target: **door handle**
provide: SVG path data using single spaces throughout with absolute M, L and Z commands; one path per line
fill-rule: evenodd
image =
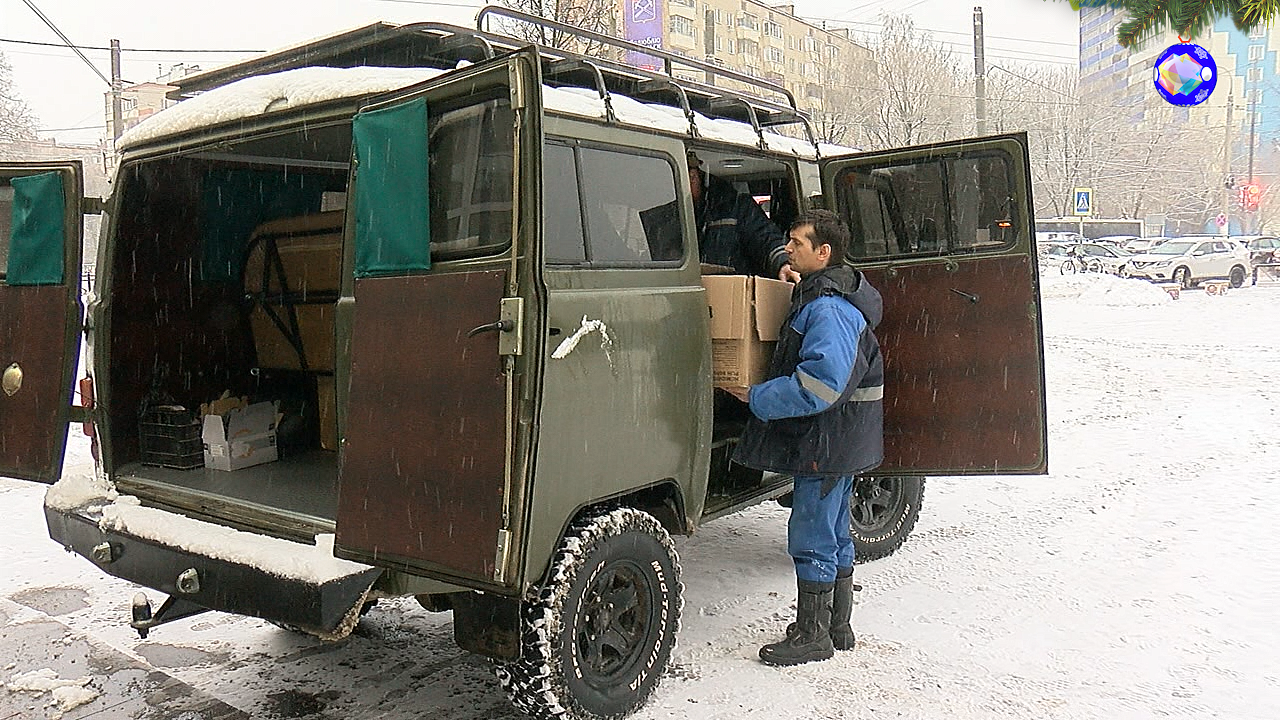
M 473 328 L 467 334 L 468 338 L 487 332 L 510 332 L 515 329 L 515 321 L 509 318 L 505 318 L 498 321 Z
M 979 295 L 969 293 L 955 288 L 951 288 L 950 291 L 966 299 L 971 303 L 975 304 L 979 302 Z

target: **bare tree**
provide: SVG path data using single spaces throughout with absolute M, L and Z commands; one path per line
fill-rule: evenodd
M 575 27 L 607 35 L 617 36 L 617 0 L 499 0 L 500 4 L 513 9 Z M 505 33 L 545 46 L 591 55 L 603 55 L 609 46 L 599 43 L 587 41 L 572 33 L 514 20 L 504 20 L 500 22 Z
M 926 32 L 919 31 L 909 17 L 885 15 L 881 32 L 872 48 L 877 59 L 876 74 L 860 108 L 861 124 L 869 146 L 876 148 L 891 148 L 962 136 L 965 111 L 955 100 L 965 95 L 957 83 L 962 75 L 958 61 Z
M 18 95 L 12 83 L 12 69 L 3 53 L 0 53 L 0 142 L 10 142 L 20 140 L 33 140 L 37 138 L 37 119 L 25 103 Z

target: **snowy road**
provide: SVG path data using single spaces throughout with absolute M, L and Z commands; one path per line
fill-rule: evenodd
M 672 672 L 639 718 L 1044 718 L 1209 718 L 1270 720 L 1280 716 L 1280 635 L 1273 607 L 1280 599 L 1280 557 L 1274 494 L 1280 493 L 1280 285 L 1245 288 L 1217 298 L 1194 291 L 1173 302 L 1146 284 L 1082 276 L 1046 278 L 1045 304 L 1051 476 L 930 480 L 918 529 L 901 553 L 858 570 L 865 589 L 855 619 L 859 647 L 828 662 L 791 669 L 766 668 L 755 659 L 757 646 L 780 635 L 795 591 L 784 544 L 785 511 L 769 504 L 712 524 L 680 544 L 686 590 L 685 621 Z M 327 644 L 297 636 L 258 621 L 210 613 L 159 628 L 144 642 L 124 624 L 132 587 L 108 577 L 48 541 L 40 509 L 42 489 L 1 478 L 0 684 L 45 668 L 70 681 L 84 677 L 97 698 L 65 713 L 65 718 L 326 718 L 514 718 L 485 662 L 454 647 L 447 615 L 428 614 L 411 601 L 378 605 L 344 642 Z M 56 717 L 50 694 L 0 689 L 0 719 Z

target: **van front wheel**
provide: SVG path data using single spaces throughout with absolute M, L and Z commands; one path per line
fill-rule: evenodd
M 649 514 L 629 507 L 585 518 L 574 525 L 561 542 L 545 582 L 522 603 L 521 659 L 497 666 L 497 676 L 515 707 L 537 718 L 601 718 L 627 715 L 642 705 L 655 690 L 674 649 L 682 606 L 680 568 L 675 546 L 659 522 Z
M 857 477 L 854 482 L 850 505 L 850 529 L 855 548 L 855 562 L 859 564 L 886 557 L 894 553 L 906 540 L 917 521 L 923 497 L 925 480 L 918 477 Z

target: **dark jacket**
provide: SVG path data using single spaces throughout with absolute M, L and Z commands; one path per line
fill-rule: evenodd
M 701 262 L 733 267 L 737 273 L 777 278 L 781 267 L 789 261 L 785 251 L 786 239 L 782 231 L 763 211 L 750 195 L 739 193 L 732 184 L 704 174 L 704 201 L 695 206 Z
M 767 381 L 750 388 L 751 415 L 734 455 L 734 461 L 749 467 L 797 475 L 830 477 L 857 474 L 878 466 L 883 459 L 883 361 L 874 329 L 882 318 L 882 296 L 855 270 L 843 264 L 806 276 L 793 292 L 791 308 L 773 355 Z

